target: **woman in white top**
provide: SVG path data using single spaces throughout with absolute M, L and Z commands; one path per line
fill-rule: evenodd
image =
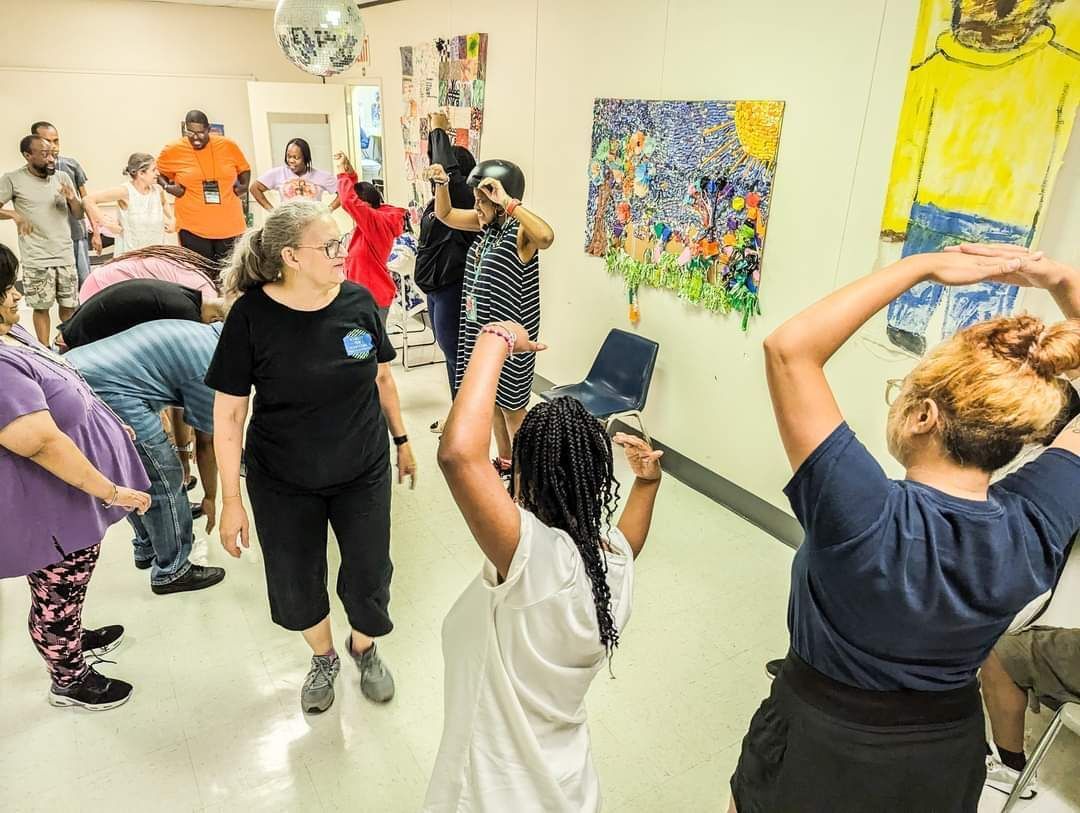
M 89 194 L 83 201 L 93 228 L 92 247 L 99 253 L 103 250 L 100 225 L 105 224 L 116 235 L 114 251 L 115 256 L 149 246 L 165 244 L 165 234 L 175 231 L 175 224 L 166 193 L 158 184 L 158 171 L 153 156 L 143 153 L 135 153 L 130 156 L 124 174 L 130 179 L 120 186 Z M 117 203 L 118 217 L 115 221 L 104 214 L 99 206 L 108 203 Z
M 500 322 L 483 327 L 442 436 L 438 459 L 451 492 L 488 562 L 451 609 L 442 627 L 445 668 L 444 731 L 424 807 L 425 811 L 542 811 L 546 813 L 592 811 L 600 809 L 600 787 L 592 760 L 584 702 L 587 688 L 615 646 L 631 612 L 634 562 L 648 533 L 660 477 L 660 455 L 639 439 L 617 434 L 636 478 L 618 527 L 611 527 L 618 496 L 610 442 L 601 424 L 574 398 L 562 398 L 536 406 L 527 414 L 514 442 L 511 496 L 487 457 L 499 375 L 509 354 L 542 350 L 519 324 Z

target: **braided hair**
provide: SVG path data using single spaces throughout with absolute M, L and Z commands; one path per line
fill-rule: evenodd
M 179 265 L 206 276 L 216 287 L 221 271 L 220 264 L 184 247 L 169 245 L 152 245 L 126 252 L 114 258 L 109 262 L 115 262 L 128 259 L 136 259 L 155 258 Z
M 546 525 L 566 532 L 575 542 L 591 582 L 601 642 L 609 657 L 620 640 L 611 609 L 611 594 L 606 578 L 608 567 L 601 540 L 605 530 L 610 527 L 619 496 L 618 484 L 614 476 L 611 444 L 602 424 L 588 413 L 580 401 L 571 397 L 561 397 L 536 406 L 528 412 L 514 439 L 512 460 L 511 493 L 520 504 Z

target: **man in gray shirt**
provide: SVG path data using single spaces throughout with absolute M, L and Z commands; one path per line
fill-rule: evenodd
M 87 194 L 86 190 L 87 176 L 80 163 L 73 157 L 60 155 L 60 137 L 54 125 L 45 121 L 39 121 L 32 125 L 29 132 L 34 135 L 38 135 L 49 141 L 52 146 L 57 159 L 57 170 L 66 174 L 70 177 L 81 200 Z M 80 289 L 90 272 L 90 261 L 88 237 L 83 217 L 72 214 L 69 220 L 73 248 Z
M 20 140 L 20 150 L 26 161 L 24 166 L 0 177 L 0 207 L 12 201 L 15 209 L 0 208 L 0 220 L 14 220 L 18 229 L 25 298 L 32 309 L 35 334 L 43 344 L 50 345 L 50 308 L 57 303 L 61 322 L 71 317 L 78 303 L 78 285 L 69 220 L 71 216 L 83 217 L 83 208 L 73 183 L 67 174 L 56 172 L 56 155 L 50 142 L 39 136 L 29 135 Z

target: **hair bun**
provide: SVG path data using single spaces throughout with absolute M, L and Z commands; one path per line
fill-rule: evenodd
M 1047 378 L 1054 378 L 1066 372 L 1080 368 L 1080 320 L 1073 319 L 1061 322 L 1043 329 L 1034 337 L 1028 350 L 1029 363 L 1036 372 Z

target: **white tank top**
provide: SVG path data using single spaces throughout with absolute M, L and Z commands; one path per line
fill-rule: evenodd
M 128 198 L 127 208 L 119 210 L 119 221 L 123 230 L 121 234 L 116 240 L 114 255 L 118 256 L 122 253 L 153 245 L 165 244 L 164 213 L 159 186 L 155 185 L 145 194 L 139 192 L 131 182 L 125 182 Z

